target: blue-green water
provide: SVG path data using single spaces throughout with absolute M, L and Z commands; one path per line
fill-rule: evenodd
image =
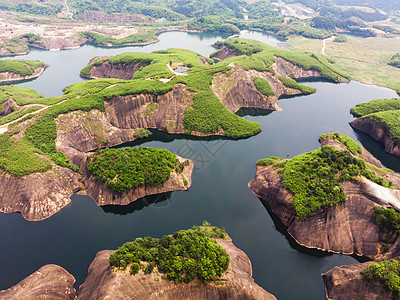
M 77 285 L 82 283 L 87 274 L 87 268 L 97 252 L 106 249 L 115 249 L 125 242 L 143 236 L 157 237 L 200 224 L 206 220 L 219 227 L 224 227 L 237 246 L 247 253 L 252 262 L 254 279 L 257 283 L 280 299 L 325 299 L 323 281 L 320 275 L 335 266 L 357 262 L 353 257 L 333 255 L 297 247 L 285 234 L 285 230 L 246 186 L 255 175 L 255 163 L 258 159 L 275 155 L 280 157 L 293 156 L 319 147 L 318 136 L 331 131 L 340 131 L 359 141 L 388 167 L 400 172 L 399 159 L 383 152 L 382 145 L 363 134 L 356 134 L 347 123 L 353 119 L 348 110 L 355 104 L 373 99 L 395 97 L 396 93 L 389 89 L 352 82 L 348 84 L 336 84 L 312 81 L 309 85 L 317 88 L 317 94 L 280 100 L 282 111 L 269 113 L 265 111 L 249 109 L 244 111 L 246 119 L 259 122 L 264 130 L 256 136 L 244 140 L 234 141 L 223 139 L 200 139 L 156 133 L 140 145 L 163 148 L 194 160 L 196 167 L 191 188 L 187 192 L 182 191 L 148 197 L 124 207 L 97 207 L 91 197 L 74 195 L 71 204 L 49 219 L 39 222 L 26 222 L 20 214 L 0 214 L 0 290 L 10 287 L 45 264 L 54 263 L 62 266 L 77 278 Z M 169 32 L 161 35 L 159 43 L 143 47 L 132 47 L 113 49 L 103 49 L 88 45 L 76 50 L 53 52 L 35 50 L 22 58 L 39 59 L 50 65 L 41 78 L 20 85 L 34 88 L 48 96 L 61 94 L 63 86 L 82 80 L 78 77 L 79 71 L 94 55 L 113 55 L 127 51 L 150 51 L 172 47 L 189 48 L 207 56 L 215 50 L 209 45 L 224 37 L 214 34 L 194 34 L 179 32 Z M 255 32 L 246 34 L 265 42 L 276 45 L 277 39 Z

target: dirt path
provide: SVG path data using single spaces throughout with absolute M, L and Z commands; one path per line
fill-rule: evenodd
M 323 46 L 321 52 L 323 55 L 326 55 L 325 51 L 326 47 L 326 42 L 330 42 L 334 40 L 335 36 L 333 36 L 328 38 L 327 38 L 323 40 Z
M 187 74 L 179 73 L 173 70 L 169 64 L 167 64 L 167 68 L 173 73 L 175 73 L 173 74 L 175 75 L 170 78 L 163 78 L 159 79 L 161 82 L 166 83 L 173 79 L 174 77 L 179 75 L 184 76 L 188 75 Z
M 9 122 L 0 126 L 0 134 L 2 134 L 8 131 L 8 126 L 21 120 L 27 115 L 32 114 L 34 115 L 39 113 L 49 108 L 50 107 L 63 103 L 69 99 L 66 99 L 62 101 L 53 105 L 47 106 L 49 105 L 39 104 L 29 104 L 22 107 L 24 108 L 36 106 L 42 106 L 42 108 L 36 111 L 26 114 L 23 116 L 15 120 Z

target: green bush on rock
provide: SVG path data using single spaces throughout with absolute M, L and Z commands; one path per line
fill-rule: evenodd
M 222 276 L 229 266 L 230 259 L 225 250 L 211 238 L 225 238 L 225 232 L 218 228 L 206 224 L 206 226 L 198 227 L 194 227 L 191 229 L 178 231 L 170 236 L 163 236 L 161 239 L 148 237 L 144 238 L 138 238 L 132 242 L 126 243 L 116 251 L 109 256 L 109 266 L 124 269 L 130 265 L 130 272 L 133 276 L 142 268 L 145 274 L 151 273 L 155 267 L 161 273 L 165 274 L 168 279 L 177 282 L 183 282 L 188 283 L 195 280 L 205 284 Z
M 123 192 L 134 187 L 144 184 L 151 187 L 158 186 L 162 186 L 169 178 L 172 170 L 178 165 L 179 161 L 174 154 L 166 150 L 144 147 L 139 148 L 105 149 L 101 149 L 97 151 L 92 155 L 88 157 L 88 169 L 94 176 L 107 184 L 107 186 L 118 192 Z

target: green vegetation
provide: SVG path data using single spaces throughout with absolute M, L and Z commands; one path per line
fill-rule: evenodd
M 268 81 L 262 78 L 258 77 L 253 77 L 252 80 L 256 87 L 259 92 L 263 95 L 268 96 L 266 97 L 274 96 L 275 94 L 271 86 Z
M 194 30 L 208 32 L 220 32 L 230 34 L 238 34 L 240 33 L 240 29 L 236 26 L 233 24 L 225 23 L 223 17 L 215 16 L 206 16 L 204 17 L 196 18 L 189 22 L 187 26 L 188 30 Z
M 375 282 L 382 285 L 386 290 L 392 292 L 395 299 L 397 299 L 400 295 L 400 261 L 393 259 L 391 260 L 384 260 L 378 263 L 372 263 L 362 271 L 361 275 L 363 279 L 368 281 Z
M 396 230 L 399 234 L 400 232 L 400 213 L 392 208 L 387 208 L 379 206 L 375 206 L 374 209 L 375 215 L 375 219 L 378 225 L 385 227 L 391 230 Z
M 294 79 L 282 76 L 279 77 L 279 78 L 285 86 L 286 87 L 299 90 L 304 94 L 311 94 L 316 92 L 316 89 L 312 87 L 307 86 L 300 84 L 297 83 Z
M 397 68 L 400 68 L 400 53 L 396 53 L 396 54 L 392 56 L 390 60 L 389 65 L 393 66 Z
M 36 69 L 40 67 L 44 67 L 45 65 L 43 62 L 31 60 L 0 60 L 0 73 L 4 72 L 8 72 L 24 76 L 32 75 L 35 71 Z
M 333 41 L 333 42 L 340 43 L 344 43 L 348 42 L 348 38 L 344 35 L 337 35 Z
M 98 45 L 103 46 L 108 46 L 109 44 L 113 46 L 117 46 L 133 44 L 141 44 L 156 40 L 158 40 L 154 33 L 155 31 L 154 29 L 142 34 L 136 34 L 129 36 L 125 38 L 117 39 L 110 37 L 105 36 L 94 32 L 80 32 L 81 35 L 90 41 Z
M 303 219 L 312 215 L 317 211 L 321 209 L 330 207 L 346 200 L 346 196 L 340 185 L 341 182 L 356 180 L 358 177 L 363 176 L 376 183 L 386 187 L 390 187 L 389 183 L 368 169 L 364 160 L 354 157 L 344 150 L 338 150 L 330 146 L 325 146 L 316 150 L 296 156 L 290 160 L 282 161 L 274 157 L 257 161 L 257 166 L 266 166 L 271 165 L 281 170 L 284 187 L 290 191 L 293 195 L 293 201 L 296 211 L 296 218 Z
M 262 160 L 257 161 L 256 165 L 259 166 L 268 166 L 274 164 L 276 164 L 276 162 L 279 158 L 280 157 L 273 156 L 269 158 L 260 159 Z
M 144 128 L 138 128 L 135 130 L 134 137 L 137 138 L 145 138 L 151 135 L 152 133 L 148 130 Z
M 392 140 L 396 141 L 400 141 L 400 100 L 395 98 L 393 99 L 383 99 L 373 100 L 366 103 L 362 103 L 357 105 L 351 109 L 351 113 L 357 117 L 366 118 L 370 120 L 376 124 L 380 127 L 389 131 Z
M 225 232 L 217 227 L 213 227 L 206 223 L 206 226 L 198 227 L 194 227 L 191 229 L 178 231 L 170 236 L 163 236 L 161 239 L 148 237 L 144 238 L 138 238 L 132 242 L 126 243 L 116 251 L 109 258 L 109 263 L 111 267 L 115 267 L 121 269 L 125 269 L 130 266 L 131 274 L 134 275 L 141 269 L 147 274 L 152 272 L 155 266 L 160 273 L 165 274 L 167 279 L 171 280 L 177 283 L 180 282 L 188 283 L 195 280 L 204 284 L 217 279 L 222 276 L 229 266 L 230 259 L 225 250 L 211 238 L 225 238 Z
M 400 110 L 400 99 L 396 98 L 391 98 L 393 99 L 380 99 L 374 100 L 364 103 L 358 104 L 350 110 L 353 115 L 357 117 L 362 117 L 373 113 L 387 111 L 396 110 Z
M 157 51 L 150 53 L 125 53 L 103 60 L 95 61 L 81 72 L 89 75 L 91 66 L 101 64 L 107 60 L 110 64 L 139 64 L 140 68 L 133 76 L 132 80 L 108 79 L 98 79 L 72 84 L 64 89 L 64 95 L 55 97 L 45 98 L 29 90 L 19 90 L 15 87 L 0 95 L 0 101 L 5 101 L 11 96 L 21 104 L 42 104 L 53 105 L 36 116 L 33 122 L 25 130 L 24 142 L 36 151 L 46 155 L 59 165 L 80 172 L 77 166 L 70 164 L 64 153 L 57 151 L 55 144 L 57 129 L 55 120 L 59 115 L 79 110 L 87 112 L 94 109 L 105 111 L 104 102 L 119 96 L 142 94 L 162 95 L 173 90 L 175 84 L 183 84 L 193 95 L 193 99 L 184 100 L 194 102 L 186 109 L 183 118 L 184 134 L 209 135 L 213 134 L 224 135 L 231 138 L 245 138 L 261 132 L 261 127 L 258 123 L 248 121 L 229 111 L 211 89 L 212 79 L 216 73 L 223 73 L 232 69 L 229 65 L 233 62 L 238 64 L 254 58 L 254 62 L 262 61 L 262 70 L 267 70 L 275 60 L 275 55 L 283 56 L 290 61 L 295 63 L 302 58 L 306 58 L 308 67 L 325 70 L 326 74 L 336 74 L 320 59 L 304 54 L 295 54 L 288 51 L 277 49 L 254 41 L 239 39 L 230 39 L 232 43 L 238 43 L 243 49 L 254 43 L 254 47 L 250 47 L 256 53 L 249 56 L 244 55 L 225 60 L 212 65 L 204 65 L 200 59 L 200 55 L 191 51 L 179 49 L 172 49 Z M 187 76 L 175 76 L 166 65 L 182 64 L 189 67 Z M 154 103 L 149 105 L 144 111 L 150 118 L 158 104 Z M 103 144 L 108 141 L 99 134 L 99 143 Z M 159 78 L 172 78 L 164 84 Z M 174 130 L 172 122 L 167 129 Z M 97 124 L 87 124 L 93 127 Z M 142 136 L 139 131 L 136 136 Z M 29 110 L 24 112 L 29 115 Z
M 335 43 L 327 41 L 326 44 L 325 53 L 334 60 L 334 65 L 345 71 L 350 75 L 352 79 L 368 84 L 373 84 L 388 87 L 397 91 L 400 93 L 399 69 L 391 66 L 388 63 L 393 55 L 399 52 L 400 46 L 400 39 L 394 38 L 390 39 L 374 38 L 365 39 L 352 36 L 348 36 L 348 43 Z M 311 51 L 315 53 L 321 52 L 322 46 L 321 41 L 294 37 L 287 42 L 289 49 L 295 51 Z
M 88 157 L 88 169 L 94 176 L 107 184 L 107 186 L 118 192 L 123 192 L 129 189 L 143 185 L 152 187 L 161 186 L 169 179 L 171 171 L 177 166 L 179 162 L 175 155 L 166 150 L 143 147 L 138 148 L 107 149 L 101 149 L 97 151 L 92 155 Z
M 319 142 L 321 143 L 325 140 L 330 140 L 330 139 L 339 141 L 342 144 L 354 155 L 363 153 L 362 152 L 362 147 L 356 142 L 348 136 L 337 132 L 333 133 L 330 133 L 321 135 L 319 138 Z
M 188 18 L 208 16 L 211 15 L 220 16 L 226 18 L 231 18 L 235 17 L 244 18 L 241 13 L 242 9 L 239 5 L 247 5 L 243 2 L 235 0 L 224 0 L 220 1 L 216 0 L 207 0 L 203 1 L 197 0 L 183 2 L 176 0 L 163 1 L 161 0 L 139 0 L 135 1 L 131 0 L 121 2 L 116 0 L 105 0 L 100 3 L 94 0 L 88 0 L 84 1 L 80 0 L 73 0 L 69 3 L 78 16 L 82 14 L 85 10 L 92 11 L 101 11 L 110 14 L 116 13 L 129 14 L 140 14 L 152 18 L 164 18 L 170 21 L 184 20 Z
M 36 153 L 41 153 L 30 145 L 24 140 L 16 141 L 8 134 L 2 134 L 0 137 L 0 168 L 10 173 L 17 177 L 21 177 L 36 172 L 42 172 L 47 170 L 51 168 L 51 164 L 50 160 L 37 155 Z
M 18 119 L 23 116 L 31 113 L 40 109 L 42 107 L 40 106 L 32 106 L 27 108 L 15 111 L 14 111 L 6 116 L 0 118 L 0 125 L 2 125 L 15 120 Z
M 258 71 L 264 71 L 269 70 L 272 65 L 275 61 L 275 57 L 280 57 L 306 70 L 315 70 L 321 73 L 322 78 L 336 82 L 341 81 L 345 81 L 350 78 L 347 74 L 331 64 L 324 55 L 318 55 L 305 52 L 299 52 L 289 51 L 264 44 L 258 41 L 239 38 L 231 38 L 221 42 L 214 43 L 214 46 L 220 48 L 224 46 L 228 48 L 238 56 L 243 55 L 243 56 L 235 58 L 235 63 L 249 69 L 254 69 Z

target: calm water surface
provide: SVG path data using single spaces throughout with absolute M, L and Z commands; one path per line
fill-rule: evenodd
M 317 94 L 280 100 L 282 111 L 276 112 L 248 109 L 240 112 L 247 119 L 261 123 L 263 130 L 261 134 L 238 142 L 222 139 L 189 139 L 185 136 L 171 135 L 155 132 L 153 136 L 142 141 L 140 145 L 163 148 L 194 160 L 196 167 L 191 188 L 187 192 L 181 191 L 148 197 L 124 207 L 113 206 L 97 207 L 92 199 L 86 196 L 73 195 L 71 204 L 49 219 L 41 222 L 27 222 L 18 214 L 0 214 L 0 289 L 8 288 L 44 265 L 51 263 L 61 265 L 77 278 L 77 285 L 82 283 L 87 274 L 87 268 L 97 252 L 106 249 L 115 249 L 126 241 L 145 236 L 158 237 L 199 224 L 206 220 L 219 227 L 224 227 L 237 246 L 246 252 L 253 264 L 253 276 L 256 282 L 279 299 L 325 299 L 323 280 L 320 275 L 337 265 L 356 263 L 355 258 L 307 250 L 295 245 L 279 222 L 247 187 L 247 183 L 254 177 L 256 160 L 270 156 L 291 157 L 319 147 L 318 136 L 331 131 L 341 131 L 358 141 L 386 165 L 399 173 L 400 169 L 399 159 L 384 152 L 382 145 L 363 134 L 354 132 L 347 123 L 353 119 L 348 110 L 356 104 L 378 98 L 396 97 L 396 93 L 389 89 L 352 82 L 348 84 L 335 84 L 323 82 L 309 82 L 310 86 L 317 88 Z M 40 78 L 20 85 L 34 88 L 47 96 L 60 95 L 63 87 L 82 80 L 78 76 L 80 69 L 85 66 L 90 58 L 99 55 L 113 55 L 128 51 L 141 51 L 146 52 L 173 47 L 187 48 L 207 56 L 215 50 L 209 45 L 225 37 L 217 34 L 198 34 L 178 32 L 170 32 L 160 35 L 160 43 L 142 47 L 131 47 L 112 49 L 103 49 L 88 45 L 76 50 L 53 52 L 35 50 L 23 58 L 40 59 L 50 66 Z M 243 32 L 244 37 L 254 38 L 275 46 L 279 41 L 269 36 L 256 32 Z M 138 142 L 123 146 L 138 146 Z

